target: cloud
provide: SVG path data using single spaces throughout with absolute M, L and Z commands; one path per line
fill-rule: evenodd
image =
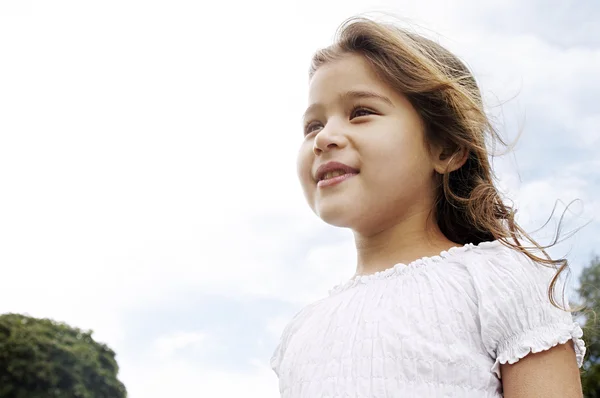
M 158 362 L 141 364 L 123 375 L 130 381 L 128 389 L 129 395 L 143 397 L 169 397 L 194 398 L 207 396 L 216 398 L 249 397 L 274 398 L 279 396 L 277 389 L 277 380 L 274 374 L 262 364 L 250 372 L 241 373 L 216 371 L 208 367 L 201 367 L 189 362 L 178 360 L 167 360 Z
M 514 1 L 492 2 L 483 7 L 472 7 L 468 17 L 472 25 L 479 25 L 487 31 L 499 34 L 519 34 L 536 36 L 550 43 L 564 48 L 573 47 L 600 47 L 600 29 L 595 22 L 600 16 L 600 7 L 596 1 L 590 0 L 579 1 L 575 3 L 553 0 L 549 1 L 536 0 L 525 3 Z
M 208 337 L 206 334 L 198 332 L 191 332 L 179 331 L 181 332 L 176 332 L 169 335 L 160 337 L 155 340 L 154 349 L 160 357 L 168 357 L 181 350 L 188 350 L 196 353 L 206 348 L 209 343 Z

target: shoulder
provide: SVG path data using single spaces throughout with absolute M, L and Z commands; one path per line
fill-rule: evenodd
M 535 261 L 524 252 L 497 241 L 485 242 L 477 246 L 473 246 L 472 250 L 465 254 L 467 257 L 463 263 L 476 284 L 481 288 L 491 288 L 493 292 L 498 293 L 502 291 L 508 294 L 512 288 L 520 291 L 523 289 L 539 291 L 540 289 L 546 291 L 558 269 L 556 266 L 545 264 Z M 544 254 L 538 250 L 530 253 L 540 257 Z
M 536 289 L 543 285 L 542 278 L 549 285 L 557 271 L 556 267 L 548 266 L 534 261 L 526 254 L 499 241 L 485 241 L 476 245 L 470 243 L 463 246 L 451 248 L 437 256 L 418 261 L 427 263 L 430 267 L 423 267 L 425 271 L 443 275 L 445 279 L 454 278 L 460 278 L 462 283 L 471 285 L 484 293 L 486 289 L 492 288 L 495 293 L 499 288 L 507 293 L 511 290 L 520 290 L 527 286 Z
M 516 249 L 498 243 L 473 250 L 473 254 L 478 260 L 465 263 L 474 285 L 477 297 L 478 314 L 483 341 L 490 355 L 497 360 L 492 370 L 500 377 L 499 364 L 514 363 L 531 352 L 541 352 L 572 339 L 575 346 L 579 366 L 586 348 L 581 340 L 582 332 L 578 324 L 574 322 L 571 313 L 555 306 L 551 302 L 549 288 L 558 270 L 556 266 L 544 264 L 533 260 L 526 254 Z M 555 300 L 560 306 L 569 307 L 564 298 L 554 295 Z M 557 285 L 555 292 L 563 292 L 562 286 Z M 541 250 L 532 253 L 541 257 Z
M 279 376 L 280 370 L 280 366 L 290 341 L 293 337 L 304 324 L 314 311 L 314 308 L 327 299 L 322 299 L 305 306 L 297 312 L 287 324 L 283 330 L 278 343 L 274 351 L 270 360 L 271 369 Z
M 549 289 L 554 278 L 558 271 L 557 267 L 551 264 L 543 264 L 530 258 L 527 254 L 517 249 L 506 246 L 498 241 L 494 241 L 487 245 L 477 247 L 471 252 L 472 259 L 463 264 L 471 276 L 478 298 L 480 313 L 492 312 L 499 314 L 506 312 L 515 314 L 505 314 L 511 318 L 529 309 L 536 308 L 537 310 L 544 309 L 557 316 L 562 312 L 551 311 L 551 308 L 555 308 L 550 301 Z M 556 301 L 563 305 L 561 298 L 555 297 Z M 534 252 L 535 256 L 541 256 L 541 252 Z

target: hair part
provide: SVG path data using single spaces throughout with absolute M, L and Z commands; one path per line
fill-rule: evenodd
M 507 146 L 492 124 L 485 112 L 480 91 L 473 75 L 461 60 L 441 45 L 427 38 L 392 25 L 384 24 L 362 17 L 354 17 L 344 22 L 338 30 L 334 44 L 314 53 L 309 72 L 310 79 L 322 65 L 332 62 L 348 54 L 357 54 L 363 57 L 382 81 L 406 97 L 420 116 L 424 124 L 426 141 L 443 147 L 450 160 L 467 155 L 464 165 L 456 170 L 437 175 L 439 183 L 432 213 L 441 231 L 448 239 L 460 244 L 477 244 L 487 241 L 498 240 L 504 245 L 519 251 L 534 261 L 557 270 L 548 288 L 548 296 L 553 306 L 568 311 L 576 311 L 558 305 L 555 299 L 556 286 L 560 276 L 569 267 L 566 258 L 552 260 L 545 250 L 558 242 L 558 234 L 550 245 L 543 246 L 535 241 L 515 220 L 516 210 L 504 202 L 495 184 L 495 178 L 488 157 L 487 145 L 497 143 Z M 540 256 L 531 251 L 540 251 Z

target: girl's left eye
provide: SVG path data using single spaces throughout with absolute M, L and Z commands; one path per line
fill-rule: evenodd
M 355 119 L 353 118 L 359 117 L 366 116 L 374 114 L 374 112 L 369 109 L 362 107 L 356 107 L 351 113 L 350 119 Z

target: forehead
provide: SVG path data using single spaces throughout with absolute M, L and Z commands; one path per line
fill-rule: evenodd
M 358 91 L 365 90 L 382 94 L 388 96 L 393 95 L 393 90 L 386 85 L 377 75 L 373 69 L 362 56 L 355 54 L 347 54 L 336 60 L 327 63 L 323 65 L 316 71 L 311 80 L 309 85 L 308 100 L 309 104 L 320 103 L 325 103 L 336 98 L 341 94 L 348 91 Z

